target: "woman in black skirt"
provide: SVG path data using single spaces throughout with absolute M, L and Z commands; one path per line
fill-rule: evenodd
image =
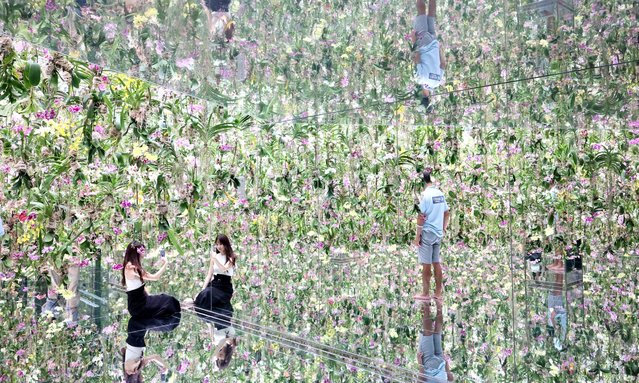
M 154 274 L 147 273 L 142 267 L 141 262 L 145 254 L 145 248 L 139 241 L 133 241 L 126 249 L 122 272 L 122 284 L 126 286 L 128 302 L 128 310 L 131 316 L 138 319 L 155 318 L 166 318 L 171 317 L 181 312 L 180 302 L 175 298 L 166 294 L 152 295 L 148 295 L 145 289 L 145 281 L 158 281 L 165 270 L 167 266 L 166 258 L 162 258 L 163 263 L 159 271 Z
M 148 331 L 163 332 L 168 332 L 173 330 L 180 324 L 181 314 L 179 312 L 170 317 L 141 319 L 133 316 L 129 319 L 127 332 L 126 347 L 122 349 L 124 377 L 127 383 L 132 383 L 143 382 L 141 372 L 143 367 L 153 362 L 159 365 L 163 375 L 167 372 L 168 366 L 165 360 L 159 355 L 143 356 L 146 346 L 144 338 Z
M 209 269 L 203 284 L 202 290 L 197 296 L 194 303 L 196 312 L 199 317 L 208 322 L 214 324 L 217 330 L 221 330 L 229 327 L 233 312 L 231 301 L 233 294 L 232 276 L 233 276 L 236 263 L 236 256 L 226 235 L 221 234 L 217 236 L 215 244 L 216 252 L 211 254 Z

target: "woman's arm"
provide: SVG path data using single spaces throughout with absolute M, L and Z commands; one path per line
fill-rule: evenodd
M 223 270 L 221 271 L 226 271 L 232 268 L 233 266 L 231 262 L 229 260 L 223 265 L 214 257 L 212 257 L 212 259 L 218 267 L 219 268 Z
M 152 274 L 145 272 L 143 276 L 144 279 L 150 281 L 158 281 L 166 269 L 168 263 L 166 259 L 167 258 L 163 258 L 163 264 L 159 270 L 156 273 Z
M 156 363 L 157 365 L 161 367 L 164 372 L 168 370 L 167 362 L 159 355 L 150 355 L 152 356 L 145 357 L 142 361 L 141 368 L 146 365 L 147 365 L 152 362 Z

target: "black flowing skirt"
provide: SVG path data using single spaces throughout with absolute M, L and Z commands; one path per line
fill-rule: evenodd
M 198 294 L 194 302 L 197 315 L 202 319 L 215 325 L 216 329 L 221 330 L 230 326 L 233 313 L 233 308 L 231 303 L 231 299 L 233 294 L 233 288 L 230 276 L 216 274 L 207 287 Z
M 175 329 L 180 324 L 181 316 L 181 312 L 179 311 L 168 317 L 159 317 L 147 318 L 131 317 L 128 322 L 126 343 L 135 347 L 146 347 L 144 339 L 146 334 L 148 331 L 161 332 L 169 332 Z
M 140 319 L 163 318 L 169 318 L 182 311 L 179 301 L 172 296 L 164 294 L 152 295 L 148 295 L 145 290 L 143 285 L 136 289 L 127 292 L 128 310 L 131 316 Z

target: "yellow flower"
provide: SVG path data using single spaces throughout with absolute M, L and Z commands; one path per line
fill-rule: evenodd
M 254 343 L 252 347 L 253 351 L 257 351 L 263 348 L 264 344 L 264 341 L 261 341 Z
M 554 233 L 555 232 L 553 227 L 549 226 L 545 229 L 545 236 L 552 236 Z
M 79 128 L 74 136 L 74 137 L 73 141 L 69 147 L 69 151 L 72 152 L 77 152 L 80 148 L 80 147 L 82 140 L 81 130 Z
M 388 333 L 389 333 L 390 338 L 394 338 L 398 337 L 398 335 L 395 329 L 393 328 L 391 328 Z
M 133 149 L 132 154 L 132 156 L 138 158 L 142 156 L 146 153 L 148 152 L 148 146 L 146 145 L 140 145 L 142 146 L 137 146 Z
M 149 19 L 156 19 L 158 12 L 156 8 L 149 8 L 143 15 Z
M 325 28 L 326 24 L 326 20 L 322 19 L 320 19 L 317 24 L 316 23 L 314 27 L 311 35 L 315 40 L 319 40 L 321 37 Z
M 540 39 L 539 41 L 539 45 L 543 47 L 548 47 L 549 43 L 548 41 L 544 39 Z
M 144 158 L 149 161 L 152 162 L 153 162 L 157 161 L 158 157 L 157 155 L 147 152 L 148 153 L 144 153 Z
M 63 289 L 58 289 L 58 293 L 62 295 L 66 300 L 72 299 L 75 295 L 76 294 L 67 289 L 61 288 Z
M 56 121 L 52 121 L 50 124 L 57 137 L 67 137 L 69 136 L 69 132 L 72 128 L 72 124 L 68 120 L 64 119 L 65 120 Z
M 135 17 L 134 15 L 133 23 L 135 28 L 138 29 L 142 28 L 147 21 L 148 21 L 148 18 L 142 15 L 136 15 Z

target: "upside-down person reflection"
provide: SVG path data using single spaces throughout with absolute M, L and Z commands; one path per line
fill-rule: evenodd
M 415 17 L 412 35 L 413 50 L 413 61 L 416 68 L 416 82 L 419 87 L 419 96 L 421 100 L 421 104 L 428 109 L 435 88 L 439 87 L 444 81 L 444 72 L 446 64 L 444 58 L 443 49 L 437 38 L 435 29 L 436 13 L 436 0 L 429 0 L 428 9 L 428 15 L 426 15 L 426 6 L 424 0 L 416 0 L 417 10 L 417 16 Z
M 168 371 L 168 363 L 159 355 L 143 356 L 146 346 L 144 338 L 148 331 L 165 332 L 171 331 L 179 325 L 181 317 L 179 312 L 170 317 L 141 319 L 133 317 L 129 319 L 127 331 L 126 348 L 122 349 L 124 377 L 127 383 L 136 383 L 143 382 L 141 369 L 151 363 L 157 364 L 161 370 L 162 376 L 165 376 Z
M 233 39 L 235 28 L 235 23 L 231 18 L 229 8 L 231 0 L 201 0 L 207 19 L 208 26 L 211 36 L 220 37 L 223 35 L 227 42 Z
M 563 343 L 565 342 L 567 330 L 567 320 L 566 311 L 563 299 L 564 273 L 554 273 L 555 278 L 552 289 L 548 292 L 547 301 L 547 322 L 549 337 L 552 338 L 553 346 L 560 352 L 563 348 Z
M 211 340 L 216 347 L 213 353 L 212 361 L 213 365 L 213 370 L 216 371 L 224 369 L 229 366 L 237 346 L 237 338 L 235 334 L 235 329 L 232 327 L 226 327 L 218 328 L 218 325 L 224 326 L 224 324 L 215 323 L 215 330 L 210 325 L 209 328 Z
M 417 356 L 417 360 L 420 366 L 420 372 L 418 382 L 427 382 L 431 383 L 440 382 L 454 382 L 454 376 L 450 370 L 450 366 L 443 353 L 442 338 L 443 321 L 442 302 L 436 301 L 437 310 L 434 324 L 431 315 L 431 305 L 429 301 L 423 304 L 423 326 L 419 336 L 419 346 Z

